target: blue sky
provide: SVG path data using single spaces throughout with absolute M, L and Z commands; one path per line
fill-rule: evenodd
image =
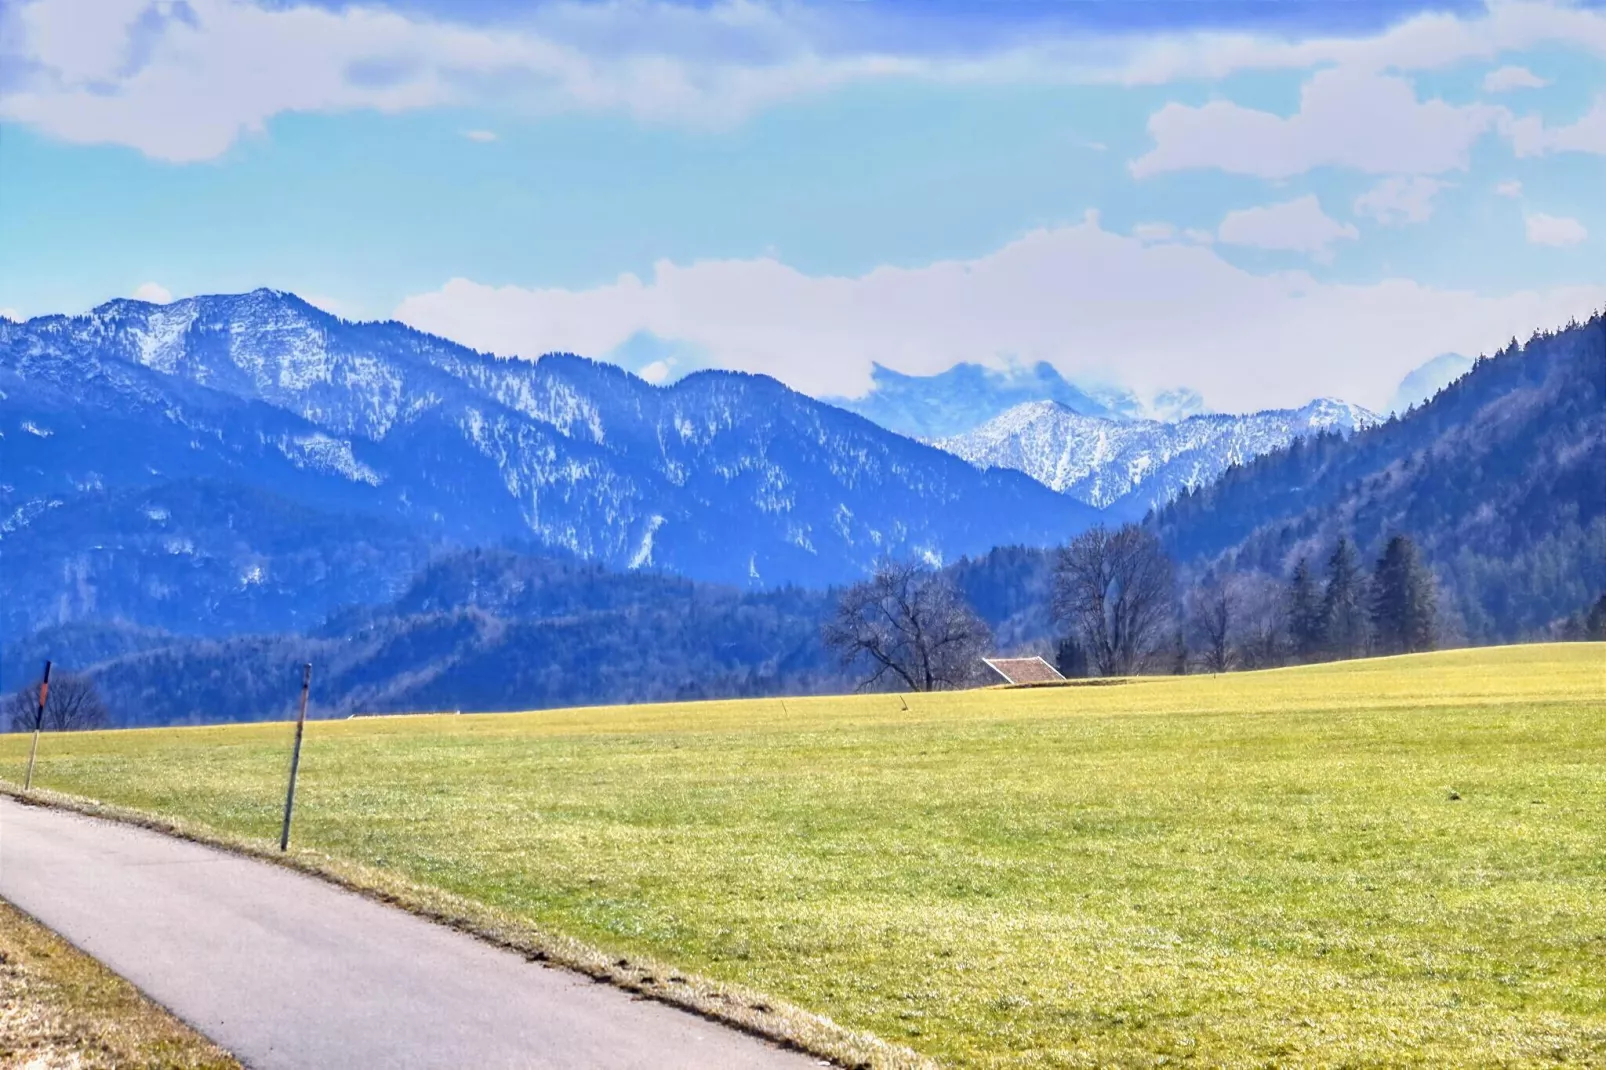
M 82 311 L 113 296 L 173 297 L 273 285 L 353 318 L 394 317 L 507 356 L 573 349 L 664 379 L 707 364 L 765 372 L 820 396 L 864 390 L 872 360 L 918 374 L 963 361 L 1051 361 L 1073 376 L 1118 380 L 1144 393 L 1186 384 L 1223 410 L 1296 403 L 1323 394 L 1379 405 L 1405 371 L 1442 351 L 1476 352 L 1606 304 L 1606 8 L 1598 4 L 1066 2 L 998 0 L 500 4 L 485 0 L 312 5 L 238 0 L 7 0 L 0 20 L 0 307 L 16 315 Z

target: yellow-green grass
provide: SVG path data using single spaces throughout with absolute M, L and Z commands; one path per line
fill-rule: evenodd
M 1606 644 L 1558 644 L 1444 653 L 1216 677 L 1150 678 L 1124 684 L 910 696 L 774 700 L 314 723 L 307 729 L 295 831 L 297 844 L 454 894 L 619 954 L 640 955 L 769 994 L 955 1065 L 1606 1065 Z M 273 725 L 61 735 L 42 742 L 35 783 L 261 842 L 277 837 L 291 728 Z M 19 780 L 27 739 L 0 741 L 0 770 Z
M 0 901 L 0 1067 L 28 1070 L 239 1070 L 238 1062 L 145 998 L 133 987 L 4 901 Z

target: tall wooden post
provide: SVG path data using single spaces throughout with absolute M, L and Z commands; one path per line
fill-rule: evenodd
M 302 743 L 310 686 L 312 668 L 311 663 L 306 663 L 304 667 L 303 687 L 298 715 L 282 829 L 280 846 L 281 852 L 287 851 L 290 833 L 300 753 Z
M 24 791 L 31 790 L 31 781 L 34 769 L 39 739 L 47 704 L 51 667 L 52 663 L 47 659 L 39 690 L 35 725 L 25 779 Z

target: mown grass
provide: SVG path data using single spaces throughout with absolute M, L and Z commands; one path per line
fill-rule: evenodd
M 1563 644 L 1458 652 L 1229 676 L 1145 679 L 1122 685 L 915 696 L 802 699 L 314 723 L 306 733 L 296 842 L 462 896 L 579 939 L 769 993 L 955 1065 L 1020 1067 L 1138 1065 L 1606 1065 L 1606 645 Z M 41 744 L 37 784 L 262 840 L 276 837 L 291 728 L 273 725 L 72 735 Z M 0 770 L 19 778 L 27 740 L 0 740 Z
M 240 1070 L 237 1061 L 142 996 L 130 983 L 116 976 L 4 901 L 0 901 L 0 1067 L 28 1070 Z

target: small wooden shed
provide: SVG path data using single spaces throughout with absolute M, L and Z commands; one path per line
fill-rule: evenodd
M 1016 685 L 1044 684 L 1064 681 L 1064 677 L 1050 664 L 1040 656 L 1021 658 L 982 659 L 986 665 L 1006 683 Z

